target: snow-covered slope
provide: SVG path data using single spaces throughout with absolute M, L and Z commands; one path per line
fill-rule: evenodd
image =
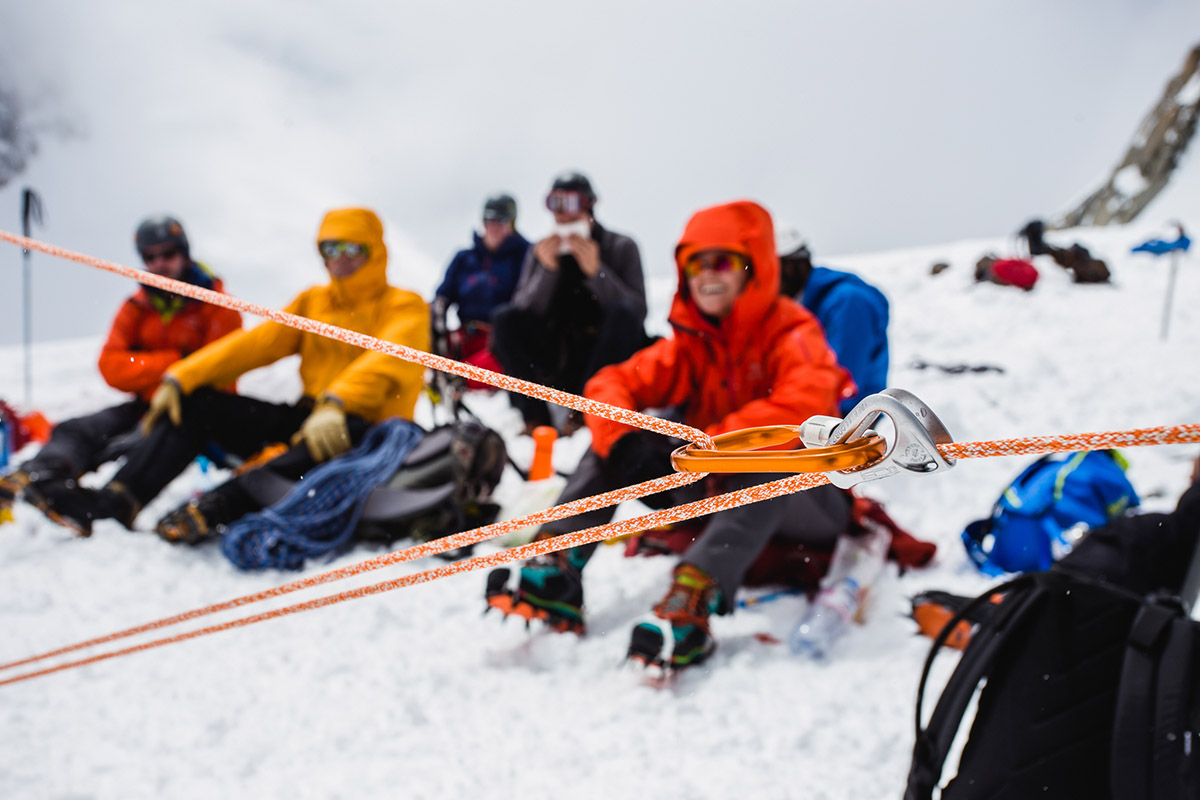
M 713 659 L 664 692 L 649 689 L 620 667 L 632 621 L 662 595 L 672 563 L 667 559 L 623 559 L 618 548 L 603 548 L 585 575 L 590 631 L 585 638 L 533 632 L 482 614 L 483 574 L 473 573 L 0 688 L 0 797 L 339 797 L 616 796 L 872 798 L 897 797 L 908 767 L 915 688 L 927 644 L 905 617 L 906 596 L 929 586 L 974 593 L 987 585 L 968 565 L 957 537 L 965 523 L 987 513 L 994 498 L 1027 459 L 967 460 L 945 475 L 891 479 L 864 486 L 903 525 L 941 548 L 934 566 L 899 577 L 889 570 L 868 623 L 853 630 L 826 664 L 799 659 L 754 634 L 785 635 L 803 609 L 792 597 L 714 621 L 720 646 Z M 892 385 L 911 390 L 934 407 L 958 441 L 1196 422 L 1200 417 L 1200 270 L 1193 256 L 1181 265 L 1169 341 L 1158 339 L 1168 261 L 1126 254 L 1152 228 L 1056 233 L 1053 242 L 1083 241 L 1114 268 L 1115 286 L 1076 286 L 1047 259 L 1034 292 L 971 283 L 973 263 L 985 250 L 1010 251 L 1011 241 L 977 241 L 836 259 L 883 288 L 892 302 Z M 104 522 L 89 541 L 76 540 L 23 505 L 0 534 L 0 663 L 290 580 L 292 573 L 238 574 L 214 548 L 173 548 L 147 532 L 157 516 L 218 477 L 190 471 L 140 517 L 138 534 Z M 98 339 L 44 345 L 35 350 L 36 403 L 54 420 L 100 407 L 116 398 L 93 371 Z M 1130 476 L 1151 509 L 1168 509 L 1184 487 L 1195 446 L 1129 449 Z M 519 422 L 502 397 L 479 396 L 472 402 L 509 440 L 517 459 L 529 458 L 529 443 L 515 438 Z M 284 363 L 247 377 L 244 391 L 285 400 L 295 394 L 294 364 Z M 1005 372 L 950 374 L 910 366 L 914 361 L 999 365 Z M 17 394 L 21 352 L 0 350 L 5 394 Z M 585 432 L 559 445 L 558 465 L 567 469 L 587 444 Z M 349 583 L 370 583 L 431 566 L 421 562 L 376 572 Z M 328 564 L 309 564 L 309 574 L 380 552 L 360 547 Z M 521 483 L 510 473 L 501 491 L 510 503 L 520 495 Z M 340 584 L 287 599 L 287 603 L 347 588 Z M 657 286 L 659 327 L 670 287 Z M 931 278 L 928 266 L 941 259 L 953 268 Z

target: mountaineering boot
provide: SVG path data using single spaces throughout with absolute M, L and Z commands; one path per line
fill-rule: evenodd
M 0 508 L 10 508 L 17 498 L 21 496 L 23 490 L 31 481 L 31 476 L 23 470 L 18 470 L 0 477 Z
M 100 517 L 101 504 L 98 491 L 80 486 L 73 480 L 41 481 L 27 485 L 22 494 L 24 500 L 37 508 L 52 521 L 62 526 L 69 528 L 82 537 L 91 536 L 93 522 Z
M 212 532 L 196 501 L 192 501 L 178 508 L 165 516 L 156 524 L 155 531 L 161 538 L 173 543 L 197 544 L 210 536 Z
M 555 632 L 584 633 L 582 580 L 580 569 L 571 564 L 566 554 L 559 552 L 537 556 L 520 567 L 516 589 L 509 588 L 511 572 L 508 568 L 499 568 L 489 573 L 486 594 L 488 609 L 496 608 L 506 615 L 516 615 L 526 620 L 541 619 Z
M 209 492 L 189 502 L 163 517 L 157 524 L 155 530 L 160 537 L 174 543 L 198 544 L 218 534 L 221 526 L 241 516 L 232 510 L 224 495 L 218 492 Z
M 715 650 L 716 645 L 709 628 L 709 616 L 719 606 L 720 591 L 714 578 L 703 571 L 689 564 L 680 564 L 674 569 L 672 586 L 662 601 L 654 607 L 652 614 L 642 619 L 633 629 L 627 658 L 642 665 L 667 670 L 678 670 L 701 662 Z
M 54 522 L 75 531 L 80 536 L 86 537 L 91 536 L 94 520 L 114 518 L 129 530 L 141 507 L 124 486 L 115 482 L 100 490 L 83 487 L 72 479 L 57 481 L 40 481 L 28 484 L 21 495 L 25 501 L 33 505 Z
M 128 530 L 132 531 L 134 522 L 141 509 L 141 504 L 125 486 L 124 484 L 116 481 L 112 481 L 100 491 L 102 503 L 104 507 L 105 517 L 114 519 Z

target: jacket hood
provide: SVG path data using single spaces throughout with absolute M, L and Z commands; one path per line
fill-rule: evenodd
M 342 208 L 332 210 L 325 215 L 318 232 L 317 241 L 336 240 L 353 242 L 368 247 L 368 259 L 365 265 L 347 278 L 330 278 L 333 295 L 343 302 L 352 303 L 377 295 L 387 287 L 387 252 L 383 237 L 383 224 L 373 211 L 363 208 Z
M 694 331 L 708 331 L 724 335 L 732 341 L 752 334 L 753 330 L 768 313 L 778 297 L 780 282 L 779 262 L 776 253 L 772 220 L 765 208 L 755 202 L 742 200 L 706 208 L 694 214 L 688 222 L 675 251 L 678 285 L 669 320 L 677 326 Z M 735 302 L 732 312 L 719 325 L 703 315 L 689 297 L 687 281 L 682 266 L 693 253 L 708 249 L 719 249 L 742 253 L 752 261 L 751 274 L 745 288 Z

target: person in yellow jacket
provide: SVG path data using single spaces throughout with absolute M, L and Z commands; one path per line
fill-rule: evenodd
M 96 491 L 72 484 L 50 498 L 55 517 L 84 535 L 90 533 L 93 520 L 113 517 L 130 529 L 138 511 L 172 481 L 211 442 L 242 461 L 273 442 L 290 442 L 288 449 L 262 467 L 294 482 L 313 466 L 350 449 L 373 423 L 396 415 L 410 420 L 423 385 L 423 366 L 267 320 L 253 329 L 237 331 L 199 350 L 169 368 L 142 422 L 144 437 L 128 455 L 126 463 L 105 488 Z M 360 208 L 330 210 L 320 227 L 316 243 L 331 281 L 304 291 L 285 308 L 291 313 L 425 351 L 430 347 L 430 309 L 420 295 L 388 285 L 382 223 L 372 211 Z M 262 505 L 246 486 L 247 473 L 232 479 L 159 520 L 156 532 L 171 541 L 196 542 Z M 222 392 L 213 387 L 232 384 L 243 373 L 298 353 L 304 397 L 297 404 L 278 404 Z

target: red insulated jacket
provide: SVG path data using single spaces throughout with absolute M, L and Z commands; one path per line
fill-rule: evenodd
M 679 284 L 669 317 L 675 334 L 635 354 L 625 362 L 602 369 L 584 387 L 587 398 L 634 410 L 684 406 L 684 422 L 711 435 L 756 426 L 800 423 L 815 414 L 837 414 L 837 401 L 855 390 L 848 373 L 839 366 L 817 320 L 797 302 L 779 295 L 779 266 L 771 218 L 764 208 L 750 201 L 738 201 L 701 210 L 690 219 L 675 252 Z M 747 254 L 753 263 L 751 276 L 728 317 L 719 321 L 703 316 L 690 298 L 681 266 L 690 254 L 705 249 L 725 249 Z M 592 449 L 606 457 L 616 440 L 632 428 L 590 415 L 586 420 L 593 436 Z
M 163 313 L 153 305 L 145 288 L 124 301 L 114 320 L 99 359 L 99 369 L 106 382 L 115 389 L 136 394 L 146 400 L 150 399 L 168 367 L 184 357 L 230 332 L 241 328 L 241 317 L 238 312 L 198 301 L 188 301 L 174 313 Z M 222 291 L 221 280 L 213 278 L 213 290 Z

